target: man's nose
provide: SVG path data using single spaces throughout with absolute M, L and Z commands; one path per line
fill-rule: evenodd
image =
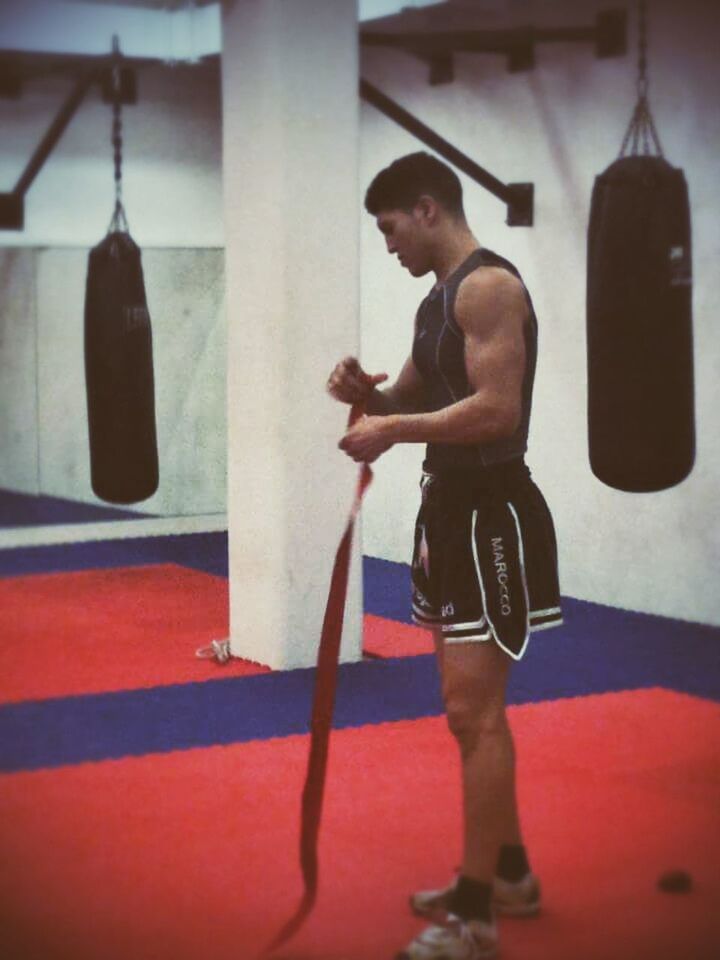
M 388 253 L 392 254 L 396 252 L 396 246 L 394 240 L 390 237 L 386 237 L 386 245 Z

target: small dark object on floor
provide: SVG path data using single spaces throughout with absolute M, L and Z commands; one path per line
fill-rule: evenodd
M 693 882 L 691 874 L 684 870 L 680 869 L 665 871 L 659 876 L 657 884 L 658 888 L 665 892 L 672 893 L 688 893 L 692 890 Z

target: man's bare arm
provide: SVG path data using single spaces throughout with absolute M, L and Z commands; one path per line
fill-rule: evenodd
M 473 394 L 436 412 L 394 417 L 387 427 L 393 443 L 488 443 L 513 434 L 519 425 L 522 409 L 522 387 L 525 370 L 525 340 L 524 327 L 527 320 L 528 309 L 522 284 L 507 271 L 493 268 L 471 275 L 460 288 L 455 306 L 455 316 L 465 335 L 465 365 Z
M 382 417 L 366 417 L 350 428 L 339 445 L 356 461 L 371 462 L 396 443 L 415 443 L 485 444 L 512 435 L 519 425 L 522 411 L 522 387 L 525 368 L 525 339 L 524 330 L 528 315 L 528 307 L 522 283 L 502 269 L 488 268 L 467 278 L 460 287 L 455 308 L 457 321 L 465 333 L 465 363 L 473 393 L 468 397 L 438 411 L 422 413 L 390 413 Z
M 392 416 L 387 424 L 388 439 L 392 442 L 433 442 L 463 444 L 487 443 L 511 435 L 519 425 L 522 406 L 522 386 L 525 367 L 525 342 L 524 329 L 528 314 L 528 307 L 522 283 L 503 269 L 489 268 L 468 277 L 459 290 L 455 308 L 457 322 L 465 334 L 465 359 L 469 382 L 474 392 L 468 397 L 436 412 Z
M 366 412 L 371 415 L 387 416 L 393 414 L 419 412 L 425 409 L 424 389 L 423 382 L 411 357 L 408 357 L 395 382 L 390 387 L 380 390 L 375 387 L 369 395 L 366 402 Z
M 337 400 L 347 403 L 363 403 L 368 414 L 379 416 L 385 416 L 395 413 L 419 411 L 424 410 L 424 393 L 422 380 L 411 358 L 407 359 L 398 377 L 392 386 L 379 390 L 377 385 L 387 379 L 387 374 L 366 374 L 355 357 L 347 357 L 335 367 L 328 381 L 328 392 Z

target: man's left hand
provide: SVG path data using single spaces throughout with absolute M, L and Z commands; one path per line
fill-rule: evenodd
M 357 462 L 371 463 L 393 446 L 393 441 L 388 438 L 388 419 L 380 416 L 363 416 L 349 429 L 339 443 L 339 447 L 349 456 Z

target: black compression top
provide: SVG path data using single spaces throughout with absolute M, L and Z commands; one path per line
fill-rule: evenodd
M 464 333 L 455 320 L 454 308 L 457 292 L 462 280 L 475 270 L 487 266 L 499 267 L 507 270 L 523 282 L 519 272 L 509 261 L 481 247 L 472 253 L 443 283 L 433 288 L 418 309 L 412 353 L 413 361 L 423 380 L 425 388 L 425 410 L 431 411 L 439 410 L 470 395 L 472 391 L 467 376 L 464 353 Z M 522 409 L 521 422 L 512 436 L 481 445 L 430 443 L 427 447 L 425 470 L 435 474 L 474 471 L 522 457 L 526 451 L 537 353 L 537 319 L 529 296 L 525 290 L 529 311 L 529 319 L 525 326 L 526 362 L 522 392 Z

